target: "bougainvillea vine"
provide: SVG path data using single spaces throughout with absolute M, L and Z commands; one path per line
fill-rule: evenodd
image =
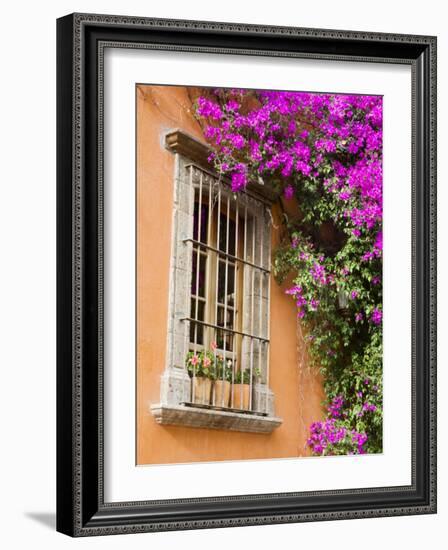
M 227 89 L 217 89 L 203 95 L 197 100 L 196 113 L 204 127 L 204 134 L 214 148 L 209 160 L 218 172 L 228 177 L 234 193 L 243 192 L 248 185 L 268 185 L 287 201 L 296 201 L 298 214 L 295 219 L 285 216 L 286 238 L 275 254 L 274 271 L 280 283 L 292 272 L 295 283 L 285 291 L 296 301 L 298 318 L 307 326 L 309 348 L 314 361 L 323 371 L 328 402 L 326 421 L 312 423 L 308 445 L 314 454 L 356 454 L 382 452 L 382 250 L 382 97 L 377 96 Z

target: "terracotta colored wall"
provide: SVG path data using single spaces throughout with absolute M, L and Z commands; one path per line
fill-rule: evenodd
M 162 136 L 169 129 L 179 128 L 203 140 L 201 129 L 191 113 L 191 104 L 195 91 L 184 87 L 138 86 L 137 91 L 137 305 L 137 464 L 175 463 L 201 461 L 291 457 L 308 454 L 305 445 L 308 423 L 321 417 L 323 394 L 320 376 L 309 367 L 301 328 L 297 326 L 295 303 L 275 281 L 271 281 L 271 308 L 270 385 L 275 394 L 276 414 L 283 418 L 283 424 L 269 435 L 158 425 L 149 410 L 149 403 L 159 403 L 160 377 L 165 367 L 171 237 L 171 219 L 173 192 L 174 156 L 163 147 Z M 274 246 L 280 237 L 274 229 L 272 238 Z M 273 207 L 273 216 L 279 220 L 279 207 Z

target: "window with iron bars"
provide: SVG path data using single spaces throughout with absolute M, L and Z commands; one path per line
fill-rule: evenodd
M 244 194 L 234 195 L 227 184 L 211 174 L 193 165 L 186 167 L 190 188 L 190 196 L 193 203 L 193 220 L 191 236 L 183 240 L 190 246 L 191 261 L 190 314 L 184 321 L 188 327 L 187 369 L 192 380 L 190 399 L 186 404 L 233 410 L 248 413 L 269 414 L 268 401 L 260 399 L 255 390 L 269 380 L 269 309 L 270 267 L 269 218 L 264 204 Z M 207 373 L 212 382 L 199 384 L 197 378 L 202 378 L 204 362 L 208 363 Z M 193 363 L 195 357 L 198 362 L 198 369 Z
M 160 383 L 160 402 L 148 404 L 157 423 L 258 433 L 270 433 L 282 424 L 282 419 L 275 414 L 275 396 L 269 385 L 269 336 L 271 237 L 271 208 L 274 197 L 268 189 L 249 189 L 234 195 L 228 182 L 206 169 L 204 161 L 210 153 L 207 145 L 179 130 L 172 130 L 165 137 L 166 149 L 175 154 L 174 163 L 173 210 L 166 362 Z M 205 370 L 189 361 L 195 356 L 208 358 L 211 368 Z

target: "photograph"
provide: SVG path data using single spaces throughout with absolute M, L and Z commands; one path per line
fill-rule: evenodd
M 383 453 L 383 349 L 382 345 L 383 285 L 383 96 L 321 92 L 201 87 L 136 83 L 136 221 L 135 225 L 136 259 L 136 465 L 353 455 L 370 455 Z

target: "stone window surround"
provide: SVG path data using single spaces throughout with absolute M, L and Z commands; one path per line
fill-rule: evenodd
M 190 407 L 181 404 L 189 400 L 191 381 L 184 367 L 185 351 L 189 344 L 189 336 L 188 323 L 181 320 L 189 317 L 190 301 L 191 248 L 185 245 L 184 239 L 191 238 L 193 218 L 192 212 L 193 202 L 190 184 L 186 185 L 185 177 L 187 166 L 194 164 L 201 170 L 210 171 L 210 166 L 207 160 L 211 150 L 208 146 L 182 131 L 175 129 L 164 135 L 164 145 L 175 157 L 173 211 L 173 231 L 171 256 L 167 354 L 166 367 L 161 377 L 160 394 L 160 403 L 150 405 L 150 410 L 158 423 L 259 433 L 270 433 L 283 422 L 275 416 L 274 395 L 267 384 L 268 372 L 268 356 L 263 357 L 261 383 L 255 383 L 253 393 L 254 409 L 265 412 L 265 416 L 260 415 Z M 264 251 L 264 258 L 270 258 L 270 222 L 267 211 L 277 196 L 267 187 L 257 185 L 248 187 L 245 199 L 253 213 L 258 217 L 264 217 L 264 223 L 257 225 L 263 233 L 257 236 L 267 247 Z M 269 329 L 268 314 L 261 322 L 261 332 L 268 335 Z M 243 330 L 248 328 L 247 307 L 243 307 Z M 260 296 L 258 292 L 253 299 L 265 301 L 267 313 L 268 296 Z M 251 298 L 246 287 L 243 292 L 245 302 Z

